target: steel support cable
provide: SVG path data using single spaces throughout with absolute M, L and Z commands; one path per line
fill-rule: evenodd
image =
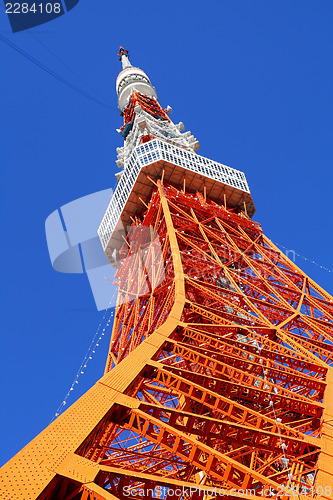
M 65 79 L 57 73 L 39 61 L 22 49 L 5 37 L 4 35 L 0 34 L 0 39 L 6 44 L 22 55 L 33 63 L 41 69 L 55 78 L 59 81 L 67 86 L 76 92 L 82 95 L 95 103 L 107 108 L 117 111 L 115 107 L 109 105 L 97 99 Z
M 92 354 L 95 354 L 95 348 L 99 346 L 99 342 L 105 334 L 106 328 L 110 326 L 111 321 L 114 315 L 114 311 L 112 309 L 106 324 L 103 329 L 101 333 L 100 332 L 102 326 L 107 314 L 110 309 L 114 299 L 117 289 L 115 289 L 113 294 L 110 300 L 109 305 L 105 311 L 103 316 L 92 339 L 88 349 L 79 368 L 73 381 L 65 397 L 59 406 L 56 412 L 52 418 L 51 423 L 59 416 L 67 404 L 67 400 L 74 388 L 78 382 L 80 375 L 85 374 L 83 370 L 87 367 L 87 363 L 92 359 Z
M 78 74 L 72 70 L 70 66 L 69 66 L 61 59 L 50 49 L 37 37 L 29 30 L 28 29 L 28 33 L 48 52 L 70 72 L 83 83 L 91 90 L 97 93 L 100 97 L 104 99 L 104 96 L 96 89 L 90 85 Z M 113 108 L 111 109 L 115 109 L 117 108 Z
M 25 33 L 29 34 L 31 36 L 43 47 L 58 61 L 68 70 L 89 88 L 95 92 L 97 92 L 103 99 L 104 97 L 100 92 L 94 88 L 89 85 L 81 76 L 74 72 L 70 66 L 69 66 L 63 61 L 49 48 L 35 35 L 31 29 L 28 29 L 26 25 L 25 25 L 17 19 L 16 20 L 22 27 L 22 28 L 26 30 Z M 0 3 L 1 8 L 5 11 L 7 11 L 6 10 L 5 6 Z
M 314 261 L 299 254 L 294 250 L 293 249 L 289 249 L 286 247 L 278 243 L 274 243 L 278 246 L 282 248 L 288 252 L 292 252 L 297 256 L 323 269 L 331 273 L 333 272 L 333 270 L 332 270 L 321 265 Z M 287 253 L 286 256 L 288 257 Z

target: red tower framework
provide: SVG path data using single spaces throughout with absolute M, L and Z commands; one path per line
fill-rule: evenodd
M 111 265 L 116 266 L 119 294 L 105 375 L 84 395 L 1 469 L 0 484 L 2 499 L 77 500 L 105 500 L 145 498 L 186 499 L 248 498 L 333 498 L 333 299 L 287 258 L 263 233 L 259 224 L 252 221 L 254 207 L 244 174 L 195 154 L 199 144 L 189 132 L 182 133 L 183 124 L 174 125 L 157 100 L 156 92 L 144 71 L 130 65 L 127 52 L 121 49 L 120 56 L 124 67 L 117 80 L 119 106 L 124 116 L 124 126 L 119 131 L 125 138 L 124 148 L 119 148 L 117 165 L 124 168 L 117 176 L 119 183 L 99 230 L 100 238 Z

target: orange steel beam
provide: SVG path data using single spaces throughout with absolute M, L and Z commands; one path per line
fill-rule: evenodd
M 329 488 L 333 483 L 333 299 L 275 247 L 263 234 L 260 226 L 239 210 L 211 201 L 206 193 L 192 193 L 189 185 L 180 190 L 160 180 L 156 182 L 152 196 L 144 212 L 133 219 L 133 229 L 146 226 L 157 233 L 161 252 L 146 241 L 124 241 L 116 277 L 119 283 L 119 293 L 105 374 L 93 387 L 0 470 L 1 499 L 26 500 L 111 500 L 137 497 L 135 491 L 141 491 L 145 498 L 183 498 L 173 488 L 186 488 L 186 497 L 195 500 L 202 498 L 290 498 L 289 486 L 295 489 L 291 498 L 332 498 Z

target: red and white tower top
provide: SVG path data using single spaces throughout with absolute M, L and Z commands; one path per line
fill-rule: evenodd
M 142 143 L 155 138 L 160 138 L 192 151 L 199 149 L 199 144 L 190 131 L 180 134 L 184 129 L 183 122 L 176 125 L 172 122 L 169 116 L 172 110 L 170 106 L 165 109 L 162 108 L 158 101 L 156 89 L 151 83 L 149 78 L 145 72 L 139 68 L 132 66 L 129 60 L 129 54 L 127 50 L 120 46 L 119 57 L 122 63 L 123 69 L 118 76 L 116 82 L 116 89 L 118 97 L 118 106 L 124 119 L 124 124 L 118 131 L 123 137 L 125 141 L 124 149 L 118 148 L 118 159 L 117 164 L 120 168 L 124 166 L 126 168 L 127 160 L 135 147 Z
M 122 47 L 120 47 L 119 54 L 119 59 L 121 60 L 123 69 L 118 76 L 116 82 L 116 89 L 118 96 L 118 103 L 119 109 L 123 112 L 128 102 L 128 99 L 134 89 L 143 94 L 149 97 L 154 97 L 157 101 L 157 94 L 155 89 L 152 85 L 146 73 L 141 69 L 132 66 L 129 60 L 129 52 Z
M 103 248 L 112 265 L 115 261 L 114 253 L 121 247 L 126 229 L 132 218 L 142 212 L 152 193 L 153 184 L 149 179 L 158 179 L 163 175 L 164 180 L 176 186 L 182 186 L 185 178 L 188 189 L 201 192 L 205 191 L 210 198 L 219 202 L 223 201 L 232 207 L 246 211 L 251 217 L 255 210 L 250 191 L 244 173 L 213 161 L 194 153 L 200 148 L 199 143 L 189 130 L 184 133 L 184 123 L 174 124 L 169 116 L 172 111 L 169 105 L 165 110 L 159 104 L 156 91 L 146 73 L 142 70 L 131 65 L 127 50 L 120 46 L 119 57 L 123 68 L 116 80 L 116 89 L 118 96 L 118 105 L 124 120 L 123 126 L 117 130 L 124 139 L 124 146 L 117 148 L 118 157 L 116 163 L 121 170 L 116 174 L 118 184 L 98 231 Z

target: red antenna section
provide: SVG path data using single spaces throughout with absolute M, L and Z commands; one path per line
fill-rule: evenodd
M 129 55 L 129 54 L 128 50 L 124 49 L 121 45 L 118 53 L 119 59 L 121 62 L 122 56 L 123 55 L 124 55 L 128 57 Z
M 164 120 L 171 121 L 167 114 L 166 110 L 163 109 L 157 100 L 141 93 L 137 91 L 133 91 L 128 104 L 124 110 L 123 114 L 124 116 L 124 125 L 134 120 L 135 116 L 134 108 L 137 106 L 141 106 L 142 110 L 148 113 L 155 118 Z

